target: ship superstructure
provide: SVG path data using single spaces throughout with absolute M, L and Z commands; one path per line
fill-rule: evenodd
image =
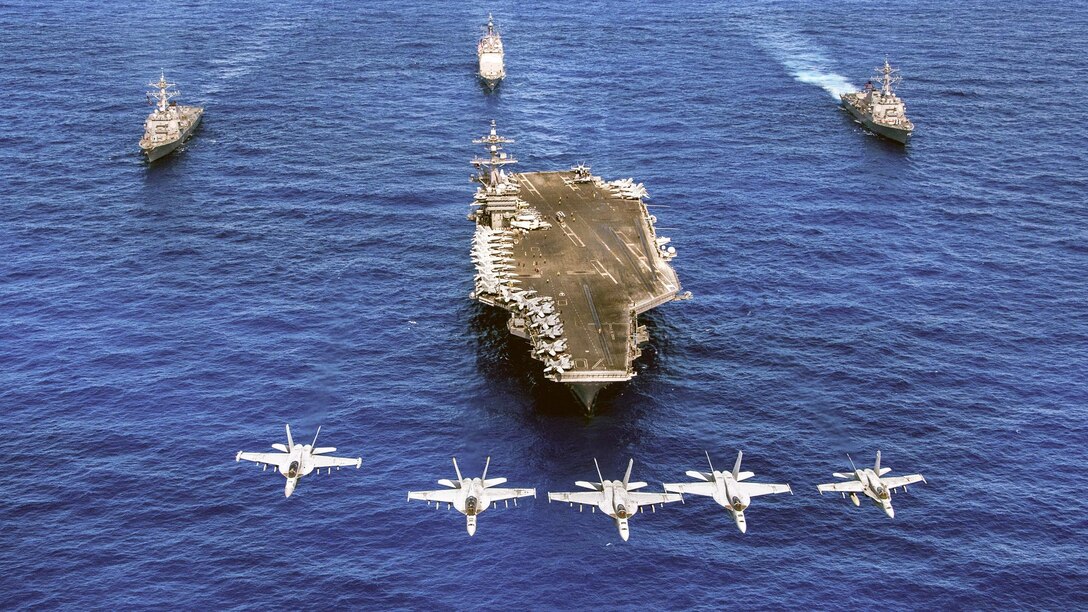
M 492 89 L 506 76 L 504 65 L 504 53 L 502 40 L 495 28 L 491 14 L 488 14 L 487 31 L 478 43 L 477 51 L 479 68 L 478 73 L 480 78 Z
M 469 219 L 476 222 L 471 255 L 477 270 L 472 299 L 510 311 L 507 327 L 513 335 L 526 339 L 532 356 L 543 363 L 543 373 L 549 380 L 567 385 L 589 410 L 600 390 L 610 384 L 629 380 L 635 375 L 632 363 L 641 353 L 639 346 L 650 339 L 646 328 L 638 324 L 638 315 L 677 297 L 682 287 L 669 262 L 677 254 L 669 239 L 656 235 L 655 220 L 642 200 L 649 198 L 643 185 L 630 179 L 605 182 L 583 165 L 559 172 L 506 173 L 506 167 L 517 162 L 502 149 L 513 141 L 498 134 L 493 121 L 489 135 L 473 141 L 488 148 L 488 156 L 473 159 L 478 185 Z
M 880 88 L 875 88 L 870 80 L 861 92 L 841 94 L 842 105 L 865 127 L 877 134 L 904 144 L 908 144 L 914 128 L 913 123 L 907 118 L 904 101 L 893 90 L 893 85 L 902 81 L 897 69 L 892 68 L 886 58 L 884 65 L 876 69 L 879 74 L 875 78 L 880 84 Z
M 155 90 L 147 92 L 148 102 L 156 107 L 145 120 L 145 132 L 139 143 L 140 147 L 147 156 L 149 161 L 154 161 L 172 152 L 191 135 L 201 120 L 204 108 L 194 106 L 181 106 L 171 100 L 181 95 L 174 83 L 167 82 L 162 72 L 159 81 L 147 84 Z

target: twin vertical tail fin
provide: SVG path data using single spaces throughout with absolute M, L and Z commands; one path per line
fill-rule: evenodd
M 732 473 L 734 480 L 739 480 L 740 473 L 740 469 L 743 453 L 742 451 L 738 451 L 738 454 Z
M 876 454 L 876 458 L 874 468 L 874 472 L 879 475 L 880 474 L 881 452 L 878 450 Z
M 293 441 L 289 424 L 285 424 L 287 440 L 288 444 L 287 443 L 288 450 L 293 449 Z
M 599 481 L 603 488 L 604 482 L 603 476 L 601 473 L 599 466 L 599 464 L 596 458 L 594 458 L 594 462 L 599 479 Z
M 315 436 L 311 445 L 311 449 L 317 448 L 316 447 L 316 442 L 318 438 L 319 433 L 320 433 L 321 426 L 319 425 L 315 434 Z
M 486 460 L 485 465 L 481 479 L 481 481 L 486 481 L 486 473 L 488 469 L 490 461 L 490 456 L 488 456 Z
M 704 450 L 704 452 L 707 458 L 709 467 L 710 467 L 711 475 L 713 475 L 714 471 L 713 465 L 710 457 L 708 452 Z
M 623 479 L 623 485 L 626 490 L 629 480 L 633 467 L 633 458 L 629 460 L 629 464 Z
M 457 476 L 458 482 L 460 484 L 463 480 L 461 473 L 460 473 L 458 465 L 455 457 L 451 459 Z

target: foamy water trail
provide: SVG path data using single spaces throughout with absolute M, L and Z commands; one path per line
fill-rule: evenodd
M 820 86 L 838 101 L 840 94 L 859 90 L 847 78 L 831 70 L 832 62 L 819 51 L 817 46 L 800 34 L 786 31 L 777 30 L 756 33 L 760 46 L 784 66 L 791 75 L 800 82 Z

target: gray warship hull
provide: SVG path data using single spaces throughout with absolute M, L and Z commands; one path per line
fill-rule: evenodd
M 202 118 L 202 110 L 196 113 L 196 118 L 186 129 L 181 132 L 178 138 L 172 141 L 151 147 L 142 147 L 143 152 L 147 156 L 148 162 L 153 162 L 170 154 L 182 145 L 195 131 L 199 125 Z
M 872 132 L 878 135 L 903 144 L 908 144 L 912 135 L 912 130 L 898 127 L 884 125 L 874 122 L 863 112 L 843 96 L 841 100 L 842 107 L 848 111 L 854 118 L 859 123 Z

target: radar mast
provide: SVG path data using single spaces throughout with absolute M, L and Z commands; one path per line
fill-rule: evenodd
M 898 69 L 891 67 L 887 58 L 883 66 L 876 69 L 879 74 L 877 78 L 881 83 L 881 90 L 884 95 L 889 96 L 893 95 L 892 84 L 898 84 L 901 80 L 901 76 Z
M 164 71 L 162 71 L 158 82 L 154 82 L 148 83 L 148 86 L 156 89 L 156 91 L 148 91 L 147 95 L 150 104 L 152 97 L 157 101 L 157 110 L 163 112 L 167 110 L 169 100 L 180 95 L 180 91 L 176 89 L 176 84 L 165 81 Z
M 480 183 L 490 192 L 495 192 L 499 185 L 505 181 L 505 174 L 501 169 L 503 165 L 517 163 L 516 159 L 508 156 L 502 149 L 503 144 L 515 143 L 515 141 L 497 134 L 496 122 L 492 119 L 490 133 L 482 138 L 474 139 L 472 143 L 485 145 L 488 149 L 490 155 L 487 159 L 478 157 L 472 160 L 473 166 L 479 171 L 472 179 Z

